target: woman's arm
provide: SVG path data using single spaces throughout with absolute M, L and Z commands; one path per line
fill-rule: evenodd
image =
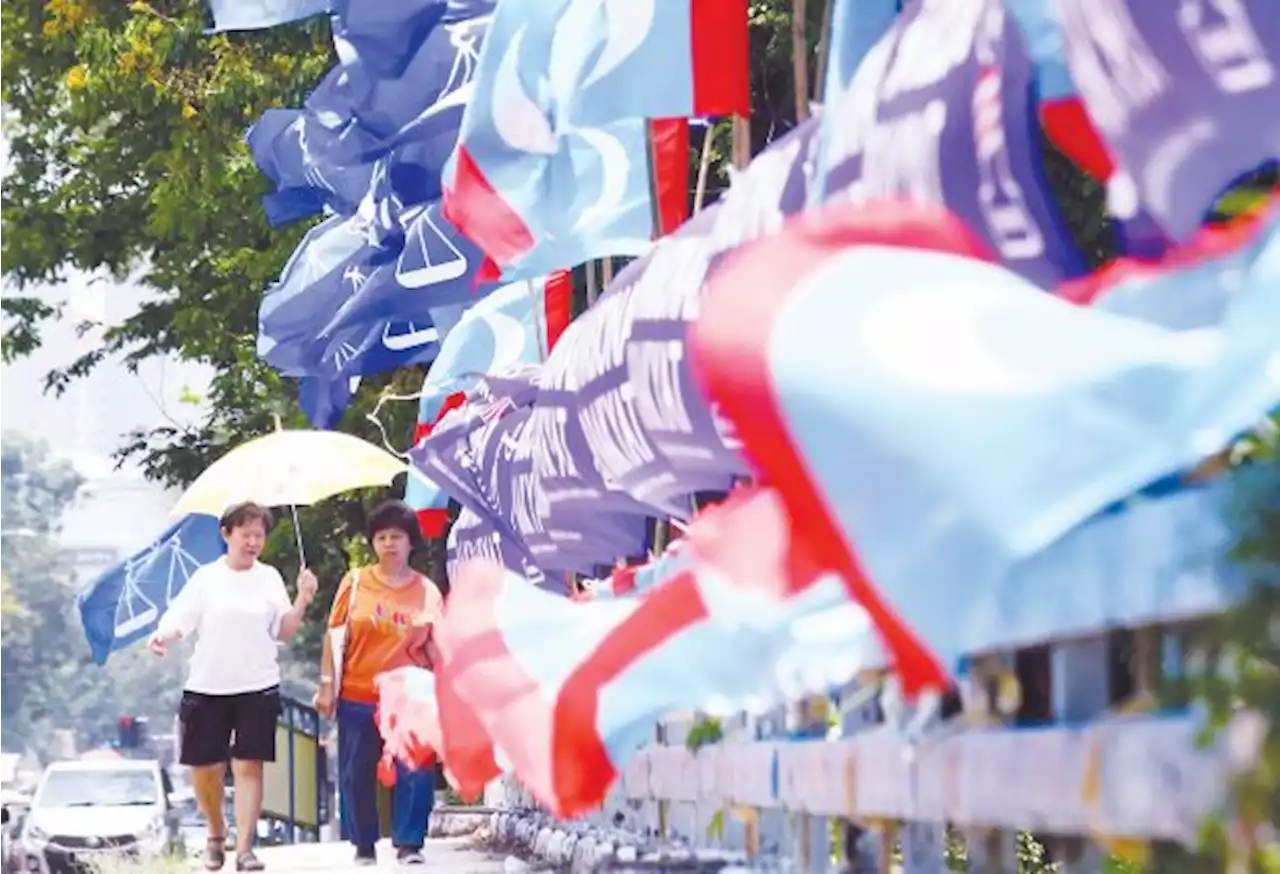
M 334 680 L 334 665 L 331 636 L 327 633 L 328 628 L 323 637 L 320 664 L 320 683 L 323 685 L 328 684 L 331 686 Z
M 315 576 L 309 569 L 303 569 L 299 574 L 297 586 L 297 595 L 292 605 L 282 612 L 276 636 L 277 640 L 288 641 L 296 634 L 305 620 L 306 611 L 315 596 L 318 586 Z M 284 605 L 288 606 L 288 597 L 281 579 L 279 596 L 283 598 Z
M 163 644 L 190 637 L 198 627 L 203 613 L 203 599 L 201 594 L 205 579 L 209 573 L 202 566 L 188 579 L 187 583 L 171 602 L 159 621 L 152 640 Z

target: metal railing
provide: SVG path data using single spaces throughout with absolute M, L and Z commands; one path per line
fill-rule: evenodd
M 314 708 L 295 699 L 284 697 L 277 727 L 277 759 L 264 767 L 264 795 L 262 817 L 274 826 L 281 843 L 316 842 L 320 840 L 320 828 L 330 821 L 333 789 L 330 783 L 319 714 Z
M 1051 642 L 1035 649 L 976 657 L 964 685 L 963 710 L 946 720 L 934 717 L 913 728 L 914 710 L 878 706 L 866 683 L 842 689 L 846 705 L 828 739 L 805 739 L 806 709 L 794 706 L 753 718 L 742 714 L 722 722 L 723 740 L 691 751 L 684 742 L 695 721 L 692 715 L 663 721 L 656 740 L 626 762 L 603 807 L 593 818 L 599 824 L 702 848 L 736 850 L 763 864 L 802 872 L 887 870 L 893 858 L 903 874 L 965 870 L 977 872 L 1028 871 L 1017 864 L 1019 833 L 1031 832 L 1064 873 L 1103 872 L 1109 855 L 1148 852 L 1151 847 L 1194 846 L 1205 815 L 1230 813 L 1226 790 L 1232 775 L 1252 765 L 1266 728 L 1261 718 L 1243 713 L 1209 746 L 1199 743 L 1200 720 L 1190 711 L 1159 713 L 1148 709 L 1159 675 L 1179 670 L 1177 656 L 1193 626 L 1185 622 Z M 506 780 L 502 802 L 517 806 L 534 802 L 513 780 Z M 1117 637 L 1132 656 L 1116 670 Z M 966 848 L 964 863 L 956 863 L 955 843 Z

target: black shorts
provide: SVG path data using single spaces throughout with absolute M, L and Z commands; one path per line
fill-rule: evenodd
M 275 762 L 277 725 L 281 709 L 279 687 L 273 687 L 266 690 L 228 695 L 211 695 L 189 691 L 184 691 L 179 710 L 180 730 L 180 763 L 187 766 L 200 766 L 224 763 L 230 758 L 246 761 Z

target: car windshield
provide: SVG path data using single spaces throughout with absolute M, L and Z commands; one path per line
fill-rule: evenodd
M 128 806 L 158 804 L 159 790 L 155 774 L 142 770 L 64 770 L 49 772 L 39 798 L 39 806 L 56 807 Z

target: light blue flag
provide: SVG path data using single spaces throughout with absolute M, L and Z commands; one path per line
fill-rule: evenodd
M 771 332 L 768 355 L 773 388 L 792 440 L 865 572 L 907 623 L 948 665 L 971 644 L 967 625 L 1017 563 L 1038 554 L 1087 519 L 1146 486 L 1193 467 L 1251 428 L 1280 403 L 1280 276 L 1274 256 L 1259 258 L 1220 327 L 1178 333 L 1057 301 L 991 264 L 952 256 L 889 248 L 855 247 L 814 271 Z
M 86 637 L 95 662 L 100 665 L 106 662 L 111 652 L 121 649 L 153 632 L 161 615 L 198 567 L 214 560 L 226 550 L 216 518 L 205 515 L 189 515 L 169 528 L 147 547 L 106 571 L 91 583 L 76 599 Z
M 822 84 L 822 101 L 824 105 L 837 103 L 851 84 L 858 68 L 869 50 L 889 29 L 901 8 L 901 0 L 830 0 L 835 6 L 830 10 L 831 20 L 830 47 L 825 80 Z M 811 204 L 822 203 L 826 197 L 827 161 L 827 141 L 830 136 L 830 125 L 824 124 L 819 133 L 818 154 L 809 195 Z
M 443 172 L 446 213 L 495 262 L 505 280 L 528 279 L 606 255 L 636 255 L 648 249 L 654 232 L 646 122 L 640 118 L 625 118 L 601 124 L 583 124 L 573 117 L 575 83 L 553 81 L 549 74 L 557 27 L 569 0 L 503 0 L 492 17 L 474 78 L 475 91 L 463 115 L 458 145 Z
M 208 0 L 214 20 L 213 32 L 255 30 L 268 28 L 328 13 L 331 9 L 331 0 Z
M 419 405 L 418 427 L 415 440 L 429 432 L 438 419 L 449 395 L 472 388 L 479 376 L 504 372 L 523 365 L 534 365 L 543 360 L 547 348 L 548 300 L 547 287 L 550 283 L 565 285 L 570 281 L 564 273 L 551 278 L 518 282 L 500 287 L 462 314 L 455 327 L 442 341 L 439 353 L 425 378 Z M 422 511 L 439 510 L 447 506 L 449 495 L 436 484 L 420 476 L 411 476 L 406 487 L 406 502 L 421 516 Z

